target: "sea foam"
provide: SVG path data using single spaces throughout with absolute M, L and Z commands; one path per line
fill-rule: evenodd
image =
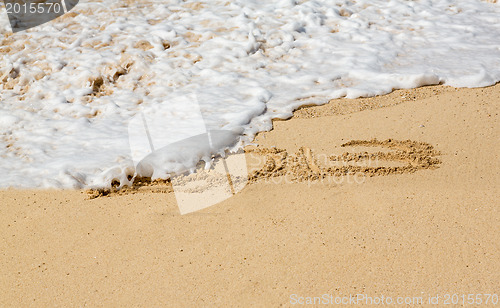
M 191 142 L 192 150 L 174 154 L 176 147 L 171 147 L 166 155 L 150 154 L 141 166 L 147 175 L 168 176 L 169 172 L 192 168 L 200 160 L 228 148 L 234 149 L 250 142 L 257 132 L 272 129 L 272 118 L 288 118 L 297 107 L 307 104 L 322 104 L 333 98 L 344 97 L 352 98 L 384 94 L 398 88 L 411 88 L 438 83 L 460 87 L 484 87 L 500 81 L 500 4 L 483 1 L 424 0 L 420 1 L 387 0 L 235 1 L 104 1 L 100 2 L 80 2 L 69 14 L 30 30 L 12 35 L 6 15 L 0 22 L 3 39 L 0 49 L 0 187 L 48 187 L 75 188 L 110 185 L 113 180 L 124 182 L 136 171 L 130 143 L 130 122 L 139 114 L 157 114 L 173 128 L 164 133 L 188 139 L 198 134 L 201 113 L 205 130 L 238 132 L 238 136 L 217 143 L 219 147 L 196 148 L 197 142 Z M 193 94 L 199 108 L 195 113 L 182 102 Z

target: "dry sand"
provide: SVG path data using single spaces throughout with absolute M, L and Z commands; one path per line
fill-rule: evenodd
M 335 100 L 326 105 L 298 110 L 291 120 L 274 122 L 274 131 L 258 135 L 255 142 L 259 147 L 247 148 L 251 155 L 267 155 L 268 160 L 261 170 L 253 173 L 254 180 L 234 197 L 202 211 L 181 216 L 168 184 L 162 183 L 95 198 L 83 191 L 35 191 L 3 190 L 0 196 L 0 306 L 189 306 L 198 305 L 221 306 L 290 306 L 292 293 L 306 298 L 330 293 L 334 297 L 351 295 L 421 297 L 425 305 L 429 296 L 439 295 L 441 305 L 446 294 L 500 293 L 499 127 L 500 84 L 492 87 L 477 89 L 458 89 L 441 86 L 396 91 L 386 96 L 353 100 Z

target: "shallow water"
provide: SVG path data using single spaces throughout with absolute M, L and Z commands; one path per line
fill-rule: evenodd
M 233 145 L 240 146 L 251 141 L 256 132 L 271 129 L 271 118 L 286 118 L 300 105 L 326 103 L 330 98 L 370 96 L 387 93 L 397 88 L 409 88 L 440 83 L 460 87 L 480 87 L 493 84 L 500 80 L 500 4 L 483 1 L 380 1 L 293 1 L 114 1 L 107 0 L 100 2 L 80 2 L 70 13 L 51 22 L 29 30 L 12 34 L 6 17 L 0 20 L 3 39 L 0 49 L 0 171 L 0 187 L 50 187 L 73 188 L 109 185 L 113 179 L 122 179 L 134 172 L 133 147 L 129 143 L 129 132 L 137 131 L 133 119 L 140 114 L 163 121 L 154 134 L 164 145 L 212 130 L 228 130 L 239 134 Z M 205 147 L 169 156 L 168 164 L 156 164 L 156 174 L 165 175 L 174 170 L 193 167 L 200 159 L 209 159 L 210 153 L 224 150 Z M 228 148 L 228 139 L 215 143 Z

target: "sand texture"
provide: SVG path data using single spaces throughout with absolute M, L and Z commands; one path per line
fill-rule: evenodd
M 423 297 L 425 307 L 428 296 L 451 294 L 500 293 L 499 127 L 500 84 L 489 88 L 461 89 L 439 86 L 396 91 L 388 95 L 354 100 L 340 99 L 325 105 L 297 110 L 291 120 L 274 122 L 274 130 L 257 135 L 254 146 L 247 147 L 251 183 L 233 197 L 207 209 L 180 216 L 170 182 L 138 180 L 135 187 L 120 191 L 32 191 L 9 189 L 0 192 L 0 303 L 1 307 L 88 306 L 290 306 L 293 295 L 308 297 L 324 295 L 345 296 L 352 294 Z

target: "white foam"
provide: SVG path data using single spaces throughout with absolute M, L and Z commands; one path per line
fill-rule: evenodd
M 184 136 L 195 135 L 199 122 L 178 100 L 186 95 L 196 94 L 207 129 L 242 130 L 240 144 L 251 141 L 256 132 L 271 129 L 271 118 L 286 118 L 300 105 L 313 103 L 322 104 L 332 98 L 369 96 L 387 93 L 396 88 L 409 88 L 438 83 L 461 87 L 482 87 L 500 81 L 500 4 L 476 0 L 370 1 L 325 0 L 241 1 L 137 1 L 124 3 L 105 0 L 101 2 L 80 2 L 73 11 L 80 14 L 73 17 L 66 16 L 27 31 L 6 36 L 10 31 L 7 18 L 0 19 L 0 30 L 4 35 L 0 56 L 0 168 L 2 172 L 0 187 L 73 187 L 106 186 L 114 179 L 124 182 L 134 169 L 128 138 L 128 123 L 139 111 L 152 112 L 159 106 L 166 106 L 165 121 L 183 122 L 176 132 Z M 216 149 L 199 148 L 188 153 L 168 154 L 169 168 L 159 159 L 150 163 L 158 174 L 166 174 L 181 166 L 186 167 Z

